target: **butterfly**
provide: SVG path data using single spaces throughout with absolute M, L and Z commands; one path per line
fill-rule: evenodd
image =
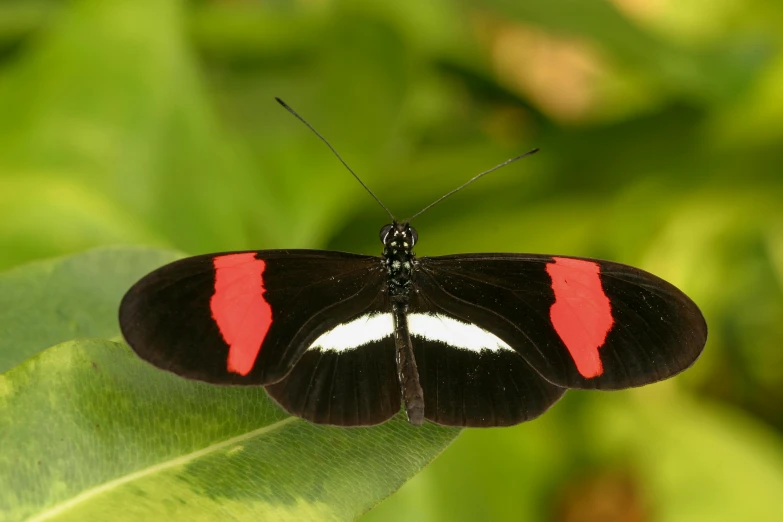
M 322 250 L 269 250 L 216 253 L 186 258 L 161 267 L 142 278 L 124 296 L 118 313 L 123 337 L 140 357 L 158 367 L 186 378 L 217 384 L 262 386 L 285 411 L 314 423 L 341 426 L 367 426 L 383 423 L 404 408 L 411 424 L 420 425 L 427 421 L 449 426 L 486 427 L 514 425 L 535 418 L 552 406 L 569 388 L 611 390 L 640 386 L 668 378 L 691 366 L 705 347 L 708 327 L 697 305 L 675 286 L 643 270 L 618 263 L 580 257 L 501 253 L 417 257 L 413 252 L 419 238 L 409 220 L 393 220 L 380 229 L 381 257 Z M 285 103 L 277 100 L 319 136 L 379 203 L 387 210 L 323 137 Z M 414 217 L 484 175 L 529 154 L 534 150 L 482 173 L 434 202 Z

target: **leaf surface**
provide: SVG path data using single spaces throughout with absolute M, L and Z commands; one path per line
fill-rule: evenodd
M 60 344 L 0 376 L 0 512 L 8 520 L 130 520 L 351 520 L 388 496 L 444 449 L 460 431 L 428 424 L 416 429 L 400 416 L 378 427 L 345 429 L 313 425 L 285 414 L 259 387 L 218 387 L 181 378 L 155 368 L 137 358 L 125 345 L 102 340 L 80 340 Z
M 0 274 L 0 372 L 6 371 L 28 358 L 53 345 L 81 337 L 113 338 L 119 335 L 117 312 L 121 298 L 134 282 L 150 271 L 182 256 L 172 251 L 130 247 L 114 247 L 97 249 L 71 256 L 27 264 Z

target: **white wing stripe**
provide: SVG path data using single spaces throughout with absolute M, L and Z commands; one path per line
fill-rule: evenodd
M 408 323 L 411 336 L 443 343 L 453 348 L 479 353 L 483 350 L 494 352 L 514 350 L 498 337 L 474 324 L 466 323 L 444 314 L 408 314 Z M 393 319 L 390 313 L 364 314 L 350 322 L 338 325 L 318 338 L 308 349 L 313 350 L 340 352 L 355 349 L 372 342 L 376 342 L 393 335 Z
M 440 314 L 409 314 L 408 319 L 409 332 L 413 336 L 423 338 L 428 340 L 441 342 L 451 347 L 470 351 L 478 353 L 484 350 L 495 352 L 504 350 L 513 351 L 511 347 L 495 335 L 471 323 L 466 323 L 446 315 Z
M 337 325 L 337 326 L 321 335 L 308 349 L 315 350 L 340 352 L 357 348 L 374 341 L 379 341 L 393 334 L 393 319 L 391 313 L 379 313 L 377 314 L 365 314 L 350 322 Z

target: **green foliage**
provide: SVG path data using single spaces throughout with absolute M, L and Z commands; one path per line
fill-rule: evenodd
M 401 415 L 375 429 L 344 429 L 316 426 L 285 414 L 261 388 L 221 387 L 185 380 L 143 362 L 125 346 L 108 340 L 82 339 L 53 347 L 0 375 L 0 520 L 187 520 L 233 516 L 248 519 L 301 520 L 352 520 L 391 493 L 445 448 L 460 430 L 431 425 L 417 430 Z M 0 283 L 0 292 L 15 303 L 12 315 L 0 318 L 4 338 L 2 352 L 18 360 L 62 339 L 95 336 L 118 337 L 116 314 L 122 291 L 137 276 L 179 256 L 169 252 L 135 249 L 103 249 L 59 260 L 33 264 L 8 272 Z
M 565 511 L 577 507 L 584 513 L 601 513 L 614 512 L 613 501 L 621 505 L 622 496 L 636 497 L 645 512 L 655 511 L 655 520 L 683 522 L 752 520 L 775 522 L 783 511 L 783 498 L 779 495 L 783 484 L 783 452 L 777 435 L 762 425 L 702 401 L 694 401 L 667 384 L 625 393 L 603 393 L 567 392 L 565 399 L 533 424 L 502 430 L 467 430 L 445 454 L 362 520 L 378 521 L 415 520 L 422 511 L 430 520 L 566 520 Z M 610 483 L 594 491 L 579 491 L 594 482 L 599 484 L 608 477 L 616 477 L 621 484 Z M 618 500 L 617 488 L 623 493 Z
M 47 348 L 68 340 L 78 338 L 111 338 L 119 335 L 117 318 L 120 299 L 131 285 L 148 272 L 182 256 L 173 252 L 138 248 L 105 248 L 89 251 L 81 255 L 32 263 L 0 274 L 0 374 Z
M 710 328 L 709 345 L 698 364 L 674 382 L 617 394 L 571 393 L 540 421 L 508 430 L 472 431 L 366 519 L 469 520 L 610 520 L 596 505 L 612 504 L 617 519 L 680 521 L 715 520 L 781 520 L 783 509 L 776 496 L 783 474 L 783 197 L 783 6 L 780 2 L 611 0 L 361 1 L 78 0 L 70 2 L 15 0 L 0 4 L 0 267 L 117 243 L 161 247 L 189 253 L 254 248 L 331 248 L 378 253 L 377 232 L 387 217 L 310 132 L 274 103 L 273 95 L 285 99 L 321 131 L 395 214 L 407 217 L 470 176 L 537 145 L 543 152 L 491 175 L 417 219 L 419 255 L 474 251 L 527 251 L 603 257 L 643 267 L 679 285 L 703 308 Z M 174 405 L 136 405 L 137 422 L 170 406 L 173 418 L 203 422 L 209 429 L 188 431 L 188 440 L 164 442 L 164 426 L 143 432 L 159 438 L 144 462 L 123 456 L 82 473 L 98 456 L 68 455 L 49 429 L 38 432 L 58 399 L 74 409 L 97 395 L 91 361 L 112 361 L 119 378 L 125 366 L 171 388 L 184 405 L 228 396 L 145 368 L 119 346 L 101 341 L 67 343 L 29 359 L 52 345 L 83 337 L 116 337 L 114 305 L 133 278 L 174 255 L 158 251 L 117 250 L 26 266 L 0 274 L 0 368 L 6 380 L 40 379 L 35 386 L 17 384 L 2 397 L 37 397 L 42 405 L 1 421 L 0 463 L 18 457 L 20 469 L 33 469 L 31 453 L 7 449 L 6 433 L 33 433 L 23 442 L 49 452 L 29 494 L 15 497 L 13 509 L 46 509 L 102 484 L 160 464 L 186 445 L 192 452 L 275 422 L 278 414 L 258 391 L 258 405 L 224 422 Z M 376 479 L 372 501 L 358 498 L 350 506 L 328 501 L 331 515 L 350 518 L 373 504 L 433 456 L 407 448 L 393 454 L 414 460 L 389 482 L 348 471 L 339 484 Z M 164 480 L 214 507 L 229 501 L 228 516 L 257 518 L 262 501 L 204 495 L 199 483 Z M 127 414 L 112 433 L 82 426 L 83 441 L 146 436 L 125 426 Z M 148 401 L 164 388 L 136 390 L 138 383 L 112 391 L 112 401 L 127 405 L 126 392 Z M 110 409 L 104 403 L 70 418 L 71 426 Z M 84 391 L 54 392 L 86 371 Z M 36 373 L 58 361 L 73 361 L 64 375 Z M 275 439 L 308 427 L 293 421 L 272 432 Z M 4 474 L 0 491 L 20 492 Z M 299 495 L 311 494 L 316 483 L 304 480 Z M 201 463 L 165 473 L 192 473 Z M 453 435 L 429 439 L 439 448 Z M 392 423 L 379 434 L 408 428 Z M 111 497 L 95 496 L 94 510 Z
M 3 444 L 0 459 L 0 507 L 9 520 L 185 520 L 236 517 L 251 520 L 343 520 L 355 518 L 393 491 L 440 452 L 459 431 L 430 425 L 418 430 L 400 416 L 375 429 L 344 429 L 316 426 L 283 413 L 261 388 L 223 387 L 188 381 L 155 369 L 138 359 L 127 347 L 107 341 L 81 340 L 59 345 L 0 377 L 0 430 Z

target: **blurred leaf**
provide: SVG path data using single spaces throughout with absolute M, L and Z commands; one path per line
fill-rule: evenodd
M 47 15 L 51 13 L 53 5 L 51 0 L 6 0 L 0 6 L 0 55 L 16 45 L 19 40 L 41 25 L 46 19 Z
M 770 145 L 776 153 L 774 165 L 763 164 L 773 172 L 778 174 L 783 163 L 780 153 L 780 143 L 783 138 L 783 128 L 778 124 L 783 116 L 783 96 L 781 96 L 779 87 L 783 81 L 783 52 L 779 52 L 783 44 L 783 39 L 776 31 L 778 52 L 768 62 L 764 70 L 757 76 L 750 93 L 733 104 L 727 106 L 725 110 L 715 115 L 715 124 L 711 131 L 718 136 L 723 146 L 729 148 L 754 146 L 759 144 Z M 776 18 L 783 21 L 783 11 Z
M 197 49 L 209 59 L 237 66 L 266 65 L 275 65 L 288 60 L 299 61 L 307 59 L 305 55 L 318 44 L 319 35 L 324 29 L 323 25 L 328 17 L 321 8 L 296 10 L 288 8 L 275 9 L 273 4 L 269 5 L 247 2 L 228 4 L 220 2 L 200 2 L 191 8 L 189 21 L 191 33 Z
M 746 87 L 762 63 L 743 56 L 733 56 L 724 49 L 713 51 L 695 51 L 665 40 L 635 25 L 606 0 L 533 0 L 522 2 L 511 0 L 492 0 L 489 4 L 505 14 L 557 33 L 582 37 L 604 49 L 612 56 L 636 68 L 643 68 L 648 74 L 653 73 L 662 86 L 698 101 L 723 102 L 728 98 L 735 96 Z
M 393 146 L 405 146 L 407 138 L 399 132 L 412 63 L 399 31 L 385 20 L 361 9 L 335 8 L 336 13 L 315 14 L 307 9 L 297 23 L 310 25 L 307 37 L 298 40 L 300 45 L 311 43 L 306 53 L 290 48 L 285 40 L 278 46 L 261 49 L 254 43 L 245 49 L 252 57 L 236 53 L 229 40 L 227 48 L 208 47 L 204 51 L 209 58 L 220 52 L 223 61 L 212 69 L 211 78 L 221 112 L 236 137 L 246 143 L 249 158 L 263 175 L 250 180 L 239 196 L 257 213 L 247 227 L 253 236 L 265 232 L 272 242 L 264 246 L 285 248 L 323 244 L 337 225 L 351 218 L 355 208 L 370 208 L 380 217 L 384 213 L 316 136 L 272 101 L 274 96 L 281 97 L 326 137 L 364 181 L 374 189 L 388 179 L 395 159 Z M 262 34 L 271 25 L 296 27 L 285 10 L 276 10 L 264 4 L 248 6 L 236 10 L 223 6 L 210 8 L 221 12 L 216 28 L 237 25 L 246 36 L 250 27 Z M 275 214 L 267 220 L 260 210 L 254 194 L 266 190 L 277 196 L 265 212 Z M 196 31 L 206 32 L 204 15 L 197 15 Z M 249 69 L 246 62 L 255 59 L 267 68 Z M 276 233 L 267 232 L 271 223 L 276 225 Z
M 181 256 L 175 252 L 138 248 L 103 248 L 68 257 L 32 263 L 0 274 L 0 374 L 48 347 L 71 339 L 87 337 L 112 338 L 120 334 L 117 316 L 120 300 L 133 283 L 150 271 Z
M 378 427 L 345 429 L 312 425 L 282 412 L 260 387 L 219 387 L 180 378 L 141 361 L 127 347 L 107 341 L 85 340 L 60 344 L 0 377 L 0 511 L 11 520 L 214 520 L 352 520 L 398 488 L 450 443 L 460 431 L 428 424 L 416 429 L 400 415 Z
M 0 235 L 3 248 L 0 252 L 0 267 L 15 264 L 27 257 L 51 257 L 53 252 L 77 252 L 97 245 L 122 243 L 165 244 L 165 240 L 143 223 L 139 223 L 132 214 L 114 204 L 95 188 L 55 173 L 44 175 L 21 173 L 21 177 L 9 179 L 0 177 Z
M 695 401 L 666 383 L 628 393 L 571 392 L 541 419 L 511 429 L 466 431 L 448 452 L 363 519 L 369 522 L 406 519 L 406 514 L 422 522 L 487 520 L 546 520 L 559 511 L 560 489 L 587 470 L 628 469 L 641 484 L 649 504 L 649 519 L 670 522 L 755 520 L 774 522 L 783 516 L 783 442 L 780 437 L 737 411 Z
M 694 522 L 703 520 L 732 522 L 737 520 L 778 521 L 783 515 L 783 441 L 765 427 L 734 410 L 696 400 L 677 392 L 673 386 L 666 384 L 634 391 L 621 398 L 601 397 L 602 402 L 595 401 L 587 414 L 593 421 L 590 425 L 598 457 L 621 454 L 631 455 L 636 469 L 644 479 L 652 497 L 657 515 L 665 522 Z
M 59 11 L 48 28 L 26 50 L 27 55 L 0 79 L 0 179 L 8 186 L 20 185 L 28 211 L 15 216 L 14 205 L 0 207 L 0 217 L 7 231 L 0 237 L 1 264 L 10 265 L 39 255 L 52 255 L 107 242 L 105 237 L 85 235 L 74 242 L 59 243 L 59 237 L 71 238 L 86 218 L 101 223 L 109 210 L 114 227 L 109 238 L 150 243 L 173 244 L 192 252 L 208 246 L 217 250 L 247 246 L 240 212 L 228 203 L 248 171 L 220 134 L 204 100 L 193 61 L 181 35 L 181 2 L 152 0 L 107 2 L 80 0 Z M 34 251 L 18 239 L 31 232 L 40 251 Z M 48 213 L 53 197 L 72 201 L 78 212 L 61 203 Z M 40 191 L 24 189 L 32 176 Z M 256 193 L 256 204 L 262 204 L 267 194 Z

